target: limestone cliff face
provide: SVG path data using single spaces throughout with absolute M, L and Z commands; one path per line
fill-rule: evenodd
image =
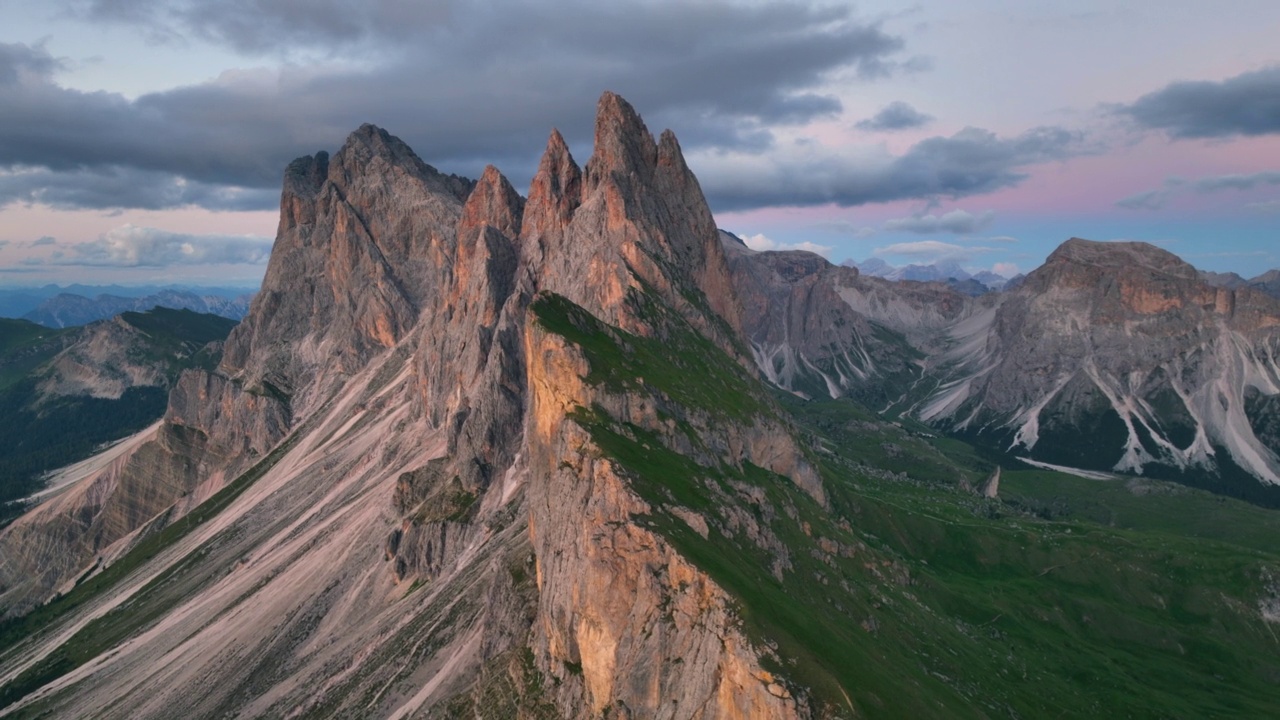
M 652 399 L 641 395 L 606 396 L 583 381 L 592 368 L 572 344 L 531 324 L 525 337 L 531 386 L 527 442 L 530 470 L 530 534 L 537 556 L 538 611 L 535 622 L 535 654 L 558 683 L 557 698 L 567 717 L 596 717 L 605 712 L 624 718 L 658 717 L 787 718 L 803 716 L 808 708 L 780 688 L 760 666 L 759 650 L 746 639 L 733 613 L 731 600 L 707 575 L 678 554 L 666 539 L 636 521 L 653 510 L 631 487 L 632 479 L 607 457 L 570 415 L 594 405 L 635 421 L 656 421 Z
M 518 237 L 524 201 L 495 167 L 487 167 L 463 208 L 456 228 L 457 250 L 436 306 L 427 311 L 411 340 L 417 347 L 415 374 L 421 392 L 416 402 L 431 424 L 445 434 L 446 456 L 401 479 L 394 500 L 404 519 L 387 539 L 387 557 L 393 560 L 397 577 L 433 578 L 472 541 L 485 520 L 472 505 L 510 469 L 519 451 L 525 400 L 525 376 L 520 335 L 528 292 L 516 290 L 519 253 Z
M 286 171 L 278 235 L 262 288 L 246 318 L 228 340 L 220 371 L 248 388 L 269 387 L 290 398 L 297 412 L 315 398 L 295 396 L 318 372 L 331 368 L 347 374 L 362 368 L 373 354 L 394 346 L 415 324 L 423 305 L 433 305 L 446 284 L 456 249 L 456 227 L 472 183 L 461 178 L 443 175 L 421 161 L 402 141 L 368 124 L 355 132 L 332 160 L 324 153 L 294 161 Z
M 604 93 L 597 108 L 594 155 L 580 173 L 558 133 L 552 135 L 531 190 L 521 241 L 537 279 L 537 289 L 561 294 L 608 323 L 639 333 L 651 331 L 636 309 L 636 296 L 651 293 L 725 348 L 734 346 L 741 326 L 740 311 L 713 220 L 695 177 L 688 169 L 675 136 L 667 130 L 656 143 L 634 109 L 616 94 Z

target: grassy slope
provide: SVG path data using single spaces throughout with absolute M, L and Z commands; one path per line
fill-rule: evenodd
M 21 319 L 0 318 L 0 392 L 22 379 L 39 366 L 51 358 L 64 347 L 66 337 L 79 332 L 79 328 L 52 329 Z
M 1280 572 L 1275 515 L 1243 503 L 1192 492 L 1136 497 L 1122 485 L 1103 486 L 1052 473 L 1006 472 L 1006 502 L 982 499 L 958 488 L 960 479 L 979 481 L 992 467 L 978 451 L 915 426 L 880 424 L 868 411 L 849 401 L 802 401 L 779 397 L 813 448 L 826 480 L 831 508 L 822 509 L 785 479 L 758 468 L 704 467 L 663 447 L 661 439 L 610 417 L 599 408 L 581 409 L 576 417 L 605 453 L 631 474 L 634 488 L 658 509 L 646 521 L 737 598 L 748 631 L 782 658 L 778 671 L 833 707 L 879 717 L 1273 717 L 1280 706 L 1280 641 L 1257 611 Z M 544 326 L 585 347 L 592 369 L 588 379 L 607 384 L 612 358 L 627 355 L 627 377 L 643 377 L 651 390 L 730 418 L 744 400 L 725 396 L 726 376 L 746 374 L 718 350 L 691 357 L 679 351 L 693 342 L 666 342 L 669 353 L 629 353 L 567 305 L 543 303 L 534 306 Z M 778 552 L 762 550 L 728 519 L 743 514 L 755 518 L 784 545 L 790 566 L 778 576 L 770 571 Z M 700 378 L 677 371 L 700 362 L 720 392 L 696 398 L 660 378 Z M 705 540 L 667 510 L 678 505 L 701 512 L 713 529 Z

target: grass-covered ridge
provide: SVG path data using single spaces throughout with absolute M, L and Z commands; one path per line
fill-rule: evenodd
M 119 398 L 101 398 L 84 395 L 49 395 L 40 391 L 40 383 L 49 371 L 49 360 L 97 326 L 53 330 L 22 320 L 0 319 L 0 416 L 7 420 L 0 424 L 0 526 L 18 516 L 24 508 L 16 501 L 39 490 L 41 474 L 89 457 L 103 445 L 135 433 L 161 418 L 167 405 L 168 388 L 158 386 L 128 387 Z M 124 312 L 119 320 L 138 330 L 137 341 L 128 348 L 127 357 L 114 359 L 159 368 L 171 384 L 183 370 L 191 368 L 213 369 L 221 355 L 212 342 L 224 340 L 237 322 L 218 316 L 157 307 L 148 312 Z
M 660 337 L 642 337 L 606 324 L 563 296 L 543 293 L 530 306 L 541 327 L 566 339 L 581 349 L 591 368 L 585 380 L 589 383 L 603 386 L 612 392 L 660 392 L 683 407 L 705 411 L 724 418 L 741 420 L 772 412 L 762 396 L 766 391 L 751 380 L 744 369 L 717 346 L 697 332 L 683 319 L 646 294 L 637 292 L 628 300 L 642 308 L 644 318 L 664 330 Z
M 714 393 L 647 382 L 686 362 L 676 344 L 641 344 L 565 301 L 543 298 L 535 307 L 541 325 L 580 347 L 591 365 L 588 380 L 616 392 L 660 392 L 689 410 L 765 403 L 790 415 L 821 466 L 830 508 L 821 508 L 787 479 L 753 466 L 707 466 L 677 452 L 657 433 L 622 422 L 600 407 L 580 408 L 572 418 L 590 434 L 601 455 L 612 460 L 654 510 L 639 521 L 656 530 L 733 596 L 750 637 L 782 659 L 775 671 L 841 715 L 877 717 L 1274 717 L 1280 705 L 1280 629 L 1273 624 L 1280 604 L 1280 526 L 1272 511 L 1154 481 L 1089 481 L 1053 473 L 1005 470 L 1001 500 L 986 500 L 964 488 L 985 477 L 999 458 L 910 422 L 888 423 L 851 400 L 802 400 L 779 394 L 777 404 L 761 401 L 761 384 L 744 375 L 735 383 L 716 382 Z M 683 519 L 689 510 L 701 515 L 710 530 L 705 538 Z M 725 369 L 733 361 L 717 349 L 701 362 Z
M 0 318 L 0 392 L 23 379 L 33 370 L 54 356 L 79 332 L 79 328 L 52 329 L 21 319 Z

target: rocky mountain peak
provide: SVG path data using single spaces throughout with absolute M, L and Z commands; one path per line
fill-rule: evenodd
M 1170 252 L 1145 242 L 1099 242 L 1076 238 L 1071 238 L 1058 247 L 1046 260 L 1045 267 L 1053 268 L 1062 264 L 1084 265 L 1102 269 L 1104 272 L 1123 271 L 1140 268 L 1161 274 L 1189 280 L 1198 279 L 1195 268 Z
M 574 160 L 561 134 L 553 129 L 536 173 L 531 183 L 520 235 L 526 238 L 538 238 L 549 233 L 557 232 L 567 225 L 573 213 L 581 202 L 582 186 L 582 172 Z
M 475 183 L 457 175 L 445 175 L 420 159 L 405 142 L 377 126 L 366 123 L 350 134 L 342 147 L 329 163 L 328 179 L 343 192 L 360 178 L 368 178 L 380 175 L 389 180 L 406 175 L 431 186 L 433 190 L 449 194 L 464 202 Z
M 651 134 L 633 107 L 625 100 L 611 92 L 605 91 L 598 102 L 595 123 L 593 155 L 586 168 L 588 186 L 593 187 L 604 179 L 605 175 L 614 174 L 620 177 L 637 176 L 643 180 L 650 178 L 657 164 L 658 149 Z
M 521 229 L 525 201 L 496 167 L 488 165 L 464 204 L 459 226 L 459 236 L 463 235 L 469 230 L 489 225 L 511 239 L 517 237 Z
M 327 177 L 329 166 L 329 153 L 322 151 L 313 156 L 303 156 L 291 162 L 285 170 L 281 201 L 281 213 L 279 232 L 284 232 L 300 225 L 313 223 L 315 219 L 314 201 Z
M 649 331 L 641 313 L 628 304 L 647 293 L 656 293 L 699 328 L 708 329 L 717 324 L 702 309 L 690 306 L 689 296 L 704 295 L 711 310 L 736 329 L 741 326 L 715 224 L 698 183 L 688 169 L 674 135 L 666 132 L 660 148 L 635 110 L 623 99 L 607 91 L 598 102 L 594 153 L 581 177 L 559 133 L 553 133 L 531 189 L 521 240 L 539 289 L 559 293 L 610 323 L 644 335 Z M 723 346 L 733 344 L 725 336 Z

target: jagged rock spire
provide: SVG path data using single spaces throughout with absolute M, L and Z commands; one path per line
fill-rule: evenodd
M 607 175 L 612 175 L 616 181 L 622 181 L 629 176 L 635 176 L 643 182 L 649 181 L 657 164 L 657 147 L 650 132 L 632 106 L 618 95 L 605 91 L 598 102 L 594 133 L 594 145 L 593 154 L 586 167 L 586 184 L 589 192 L 605 180 Z
M 536 238 L 551 232 L 562 230 L 580 204 L 582 196 L 582 171 L 574 160 L 560 132 L 553 129 L 538 168 L 531 184 L 520 235 L 525 238 Z
M 516 238 L 520 232 L 525 202 L 498 169 L 492 165 L 488 165 L 464 205 L 459 226 L 459 235 L 486 225 L 494 228 L 509 238 Z

